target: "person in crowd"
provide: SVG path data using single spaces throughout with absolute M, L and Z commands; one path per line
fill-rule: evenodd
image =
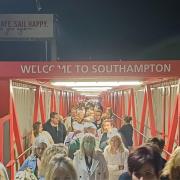
M 162 138 L 154 137 L 150 139 L 149 138 L 148 143 L 153 143 L 151 144 L 157 145 L 157 146 L 159 149 L 160 154 L 162 154 L 165 144 L 165 142 Z M 163 169 L 166 163 L 166 160 L 161 156 L 162 169 Z
M 47 169 L 45 176 L 45 179 L 50 180 L 78 180 L 76 171 L 72 163 L 72 160 L 67 157 L 60 154 L 58 154 L 53 157 L 52 158 L 49 163 Z
M 87 122 L 85 123 L 84 124 L 84 128 L 83 132 L 76 134 L 70 142 L 68 147 L 69 151 L 69 155 L 68 156 L 72 159 L 74 158 L 74 154 L 76 151 L 80 149 L 80 142 L 84 134 L 89 133 L 95 136 L 96 136 L 97 132 L 96 126 L 93 123 Z M 99 144 L 99 140 L 97 136 L 96 138 L 96 141 L 97 145 Z
M 112 119 L 113 121 L 117 119 L 116 118 L 113 112 L 112 107 L 107 107 L 105 112 L 107 120 L 108 119 Z
M 64 144 L 60 143 L 61 144 L 54 144 L 50 146 L 47 148 L 46 149 L 44 152 L 43 156 L 42 157 L 41 166 L 39 170 L 39 174 L 41 178 L 41 180 L 43 180 L 47 171 L 48 166 L 51 159 L 51 158 L 57 154 L 60 154 L 64 156 L 68 156 L 68 150 L 66 146 Z
M 76 132 L 76 130 L 83 131 L 84 127 L 83 123 L 84 124 L 85 111 L 83 110 L 79 110 L 78 109 L 77 114 L 75 121 L 73 123 L 73 128 Z
M 47 140 L 40 136 L 39 135 L 36 139 L 35 137 L 35 141 L 33 145 L 33 149 L 32 153 L 24 162 L 20 168 L 19 171 L 24 171 L 25 169 L 29 169 L 34 173 L 37 178 L 39 177 L 39 169 L 41 165 L 41 158 L 45 149 L 46 149 L 48 145 Z
M 6 169 L 2 163 L 0 161 L 0 180 L 9 180 L 8 175 Z
M 141 146 L 133 151 L 134 152 L 131 152 L 128 158 L 128 167 L 129 173 L 127 172 L 122 174 L 119 178 L 119 180 L 158 180 L 161 169 L 161 156 L 157 147 L 157 146 L 151 144 L 148 144 Z
M 106 160 L 109 172 L 109 180 L 117 180 L 122 173 L 124 172 L 128 172 L 127 160 L 128 158 L 129 153 L 128 149 L 126 149 L 124 145 L 120 136 L 121 135 L 117 135 L 119 134 L 112 136 L 109 141 L 109 145 L 107 146 L 106 147 L 104 151 L 104 156 Z
M 109 179 L 109 175 L 107 165 L 103 154 L 100 150 L 96 150 L 96 148 L 95 137 L 91 134 L 87 133 L 89 134 L 85 134 L 81 142 L 81 145 L 80 150 L 78 150 L 75 154 L 73 161 L 74 166 L 76 170 L 78 177 L 78 179 L 87 180 L 107 180 Z
M 31 141 L 32 143 L 33 144 L 36 137 L 41 136 L 46 139 L 49 145 L 52 144 L 54 144 L 54 142 L 51 136 L 47 131 L 43 131 L 43 127 L 41 122 L 37 121 L 39 122 L 35 122 L 33 125 L 33 129 Z
M 102 111 L 99 109 L 95 109 L 94 114 L 94 123 L 96 126 L 98 131 L 100 129 L 102 125 L 102 121 L 101 117 L 102 115 Z
M 122 138 L 125 146 L 127 148 L 130 150 L 131 150 L 133 143 L 133 139 L 132 141 L 133 137 L 133 128 L 131 124 L 132 118 L 131 116 L 125 116 L 124 119 L 124 125 L 118 130 L 121 135 Z
M 167 162 L 162 172 L 161 177 L 160 179 L 163 180 L 180 180 L 180 146 L 176 148 L 170 157 L 170 158 Z
M 102 126 L 102 130 L 101 128 L 102 132 L 102 136 L 98 135 L 101 137 L 100 142 L 100 146 L 99 144 L 100 149 L 104 151 L 105 148 L 108 144 L 108 140 L 113 136 L 116 134 L 118 134 L 118 133 L 117 129 L 113 127 L 113 121 L 111 119 L 107 119 L 103 121 Z
M 30 169 L 25 169 L 24 171 L 20 171 L 16 174 L 15 179 L 16 180 L 38 180 L 36 176 L 34 174 Z
M 73 122 L 74 122 L 77 115 L 77 111 L 76 107 L 72 107 L 71 109 L 70 116 L 69 115 L 66 119 L 65 117 L 65 121 L 64 126 L 65 124 L 66 129 L 68 132 L 72 132 L 73 130 Z
M 65 139 L 67 132 L 65 127 L 64 124 L 59 121 L 59 117 L 58 113 L 54 112 L 51 112 L 50 115 L 50 119 L 44 124 L 43 129 L 48 132 L 49 132 L 52 137 L 52 138 L 54 142 L 54 143 L 58 144 L 56 143 L 63 143 Z

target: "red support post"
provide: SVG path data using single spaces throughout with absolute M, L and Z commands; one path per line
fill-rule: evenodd
M 145 119 L 146 115 L 147 107 L 147 94 L 145 89 L 144 94 L 144 98 L 143 103 L 141 116 L 140 127 L 140 133 L 141 133 L 143 134 L 144 132 Z M 139 137 L 139 145 L 141 145 L 142 144 L 143 136 L 140 134 Z
M 5 121 L 3 123 L 3 117 L 7 115 L 9 115 L 9 119 L 6 120 L 7 124 L 9 127 L 9 132 L 6 132 L 2 131 L 1 133 L 2 137 L 1 138 L 1 142 L 4 143 L 0 145 L 0 155 L 4 165 L 6 166 L 6 163 L 8 163 L 8 170 L 10 170 L 10 175 L 11 179 L 14 179 L 15 172 L 14 171 L 14 163 L 15 159 L 14 154 L 14 138 L 13 119 L 13 115 L 12 96 L 12 81 L 10 80 L 0 80 L 0 97 L 3 97 L 1 98 L 0 107 L 0 118 L 1 123 L 0 124 L 4 127 L 3 125 Z M 8 148 L 7 151 L 8 152 L 3 152 L 3 148 L 5 145 L 6 144 L 7 148 Z M 7 139 L 7 141 L 5 144 L 4 140 L 6 141 Z M 2 130 L 1 128 L 0 132 Z M 6 155 L 4 154 L 6 153 Z
M 163 87 L 163 91 L 162 102 L 162 137 L 165 141 L 165 131 L 166 121 L 165 123 L 166 117 L 166 89 L 167 88 Z
M 171 97 L 172 93 L 171 86 L 167 87 L 169 88 L 168 99 L 168 135 L 169 133 L 169 132 L 171 124 L 171 108 L 172 110 L 171 103 Z
M 156 136 L 156 132 L 155 121 L 153 107 L 152 97 L 151 90 L 149 85 L 146 86 L 147 94 L 148 106 L 149 108 L 147 109 L 149 109 L 150 123 L 151 134 L 153 137 Z
M 13 116 L 12 115 L 13 120 L 12 118 L 13 122 L 13 128 L 15 140 L 17 148 L 18 153 L 19 155 L 23 153 L 24 151 L 22 139 L 21 136 L 22 138 L 18 123 L 18 121 L 19 123 L 18 118 L 15 106 L 14 100 L 12 97 Z M 19 160 L 20 162 L 21 165 L 24 161 L 25 159 L 25 156 L 21 156 Z M 14 147 L 13 150 L 14 152 Z
M 35 97 L 34 111 L 33 119 L 33 123 L 37 122 L 38 120 L 38 114 L 39 104 L 40 90 L 40 86 L 36 86 Z
M 168 138 L 167 149 L 167 151 L 171 153 L 172 151 L 175 138 L 177 128 L 178 122 L 178 100 L 179 102 L 178 97 L 179 97 L 177 94 L 176 98 L 174 108 L 171 124 L 170 131 Z
M 131 114 L 132 104 L 132 92 L 129 93 L 128 91 L 128 116 L 132 115 Z
M 60 102 L 59 107 L 59 114 L 63 115 L 63 107 L 64 109 L 63 102 L 63 90 L 61 90 L 60 93 L 60 97 L 59 104 Z
M 43 94 L 41 90 L 40 91 L 40 99 L 39 100 L 40 106 L 41 120 L 43 125 L 46 121 L 46 114 L 44 104 L 45 106 L 43 99 Z
M 133 126 L 136 130 L 137 128 L 137 124 L 136 113 L 135 106 L 134 95 L 134 91 L 135 90 L 131 89 L 131 100 L 132 110 L 132 114 Z M 137 146 L 138 144 L 138 140 L 137 133 L 138 132 L 134 131 L 134 145 Z

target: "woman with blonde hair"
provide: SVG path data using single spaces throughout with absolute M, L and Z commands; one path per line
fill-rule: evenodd
M 42 180 L 43 179 L 44 179 L 47 169 L 47 168 L 49 164 L 49 160 L 50 162 L 51 158 L 57 154 L 62 154 L 60 155 L 68 156 L 68 150 L 66 146 L 64 144 L 60 143 L 61 144 L 54 144 L 48 147 L 44 152 L 43 157 L 42 155 L 41 166 L 39 172 L 39 174 Z
M 106 147 L 104 151 L 104 156 L 107 163 L 107 165 L 109 172 L 109 180 L 117 180 L 121 174 L 128 171 L 127 161 L 129 153 L 128 149 L 126 149 L 119 134 L 112 136 L 109 140 L 109 145 L 107 146 Z
M 109 175 L 108 170 L 105 159 L 103 154 L 100 150 L 96 150 L 95 147 L 96 147 L 95 138 L 92 134 L 88 133 L 84 135 L 81 142 L 80 150 L 77 151 L 74 155 L 73 164 L 76 169 L 78 177 L 78 179 L 87 180 L 109 180 Z
M 160 179 L 163 180 L 179 180 L 180 178 L 180 146 L 178 147 L 177 147 L 170 157 L 170 158 L 167 162 L 162 172 L 161 177 Z
M 67 180 L 77 180 L 77 176 L 76 171 L 72 163 L 72 160 L 70 158 L 63 156 L 65 155 L 57 154 L 51 159 L 47 168 L 46 174 L 45 175 L 45 179 L 50 180 Z

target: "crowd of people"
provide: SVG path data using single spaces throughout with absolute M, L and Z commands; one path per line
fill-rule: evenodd
M 153 137 L 140 147 L 133 149 L 133 128 L 131 124 L 132 117 L 128 116 L 124 116 L 124 123 L 118 130 L 115 125 L 117 120 L 111 108 L 103 109 L 100 103 L 92 101 L 85 102 L 82 102 L 72 108 L 70 114 L 64 118 L 56 112 L 50 112 L 50 118 L 43 126 L 41 122 L 37 122 L 33 124 L 33 128 L 31 142 L 33 146 L 31 155 L 27 157 L 27 158 L 21 166 L 16 174 L 15 180 L 21 179 L 60 180 L 143 180 L 180 180 L 180 146 L 175 150 L 167 162 L 165 158 L 162 157 L 162 152 L 165 144 L 164 140 L 157 137 Z

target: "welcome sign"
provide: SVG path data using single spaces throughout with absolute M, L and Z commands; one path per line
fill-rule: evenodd
M 116 76 L 116 77 L 120 76 L 143 77 L 179 77 L 180 75 L 179 66 L 180 68 L 180 61 L 93 61 L 89 62 L 85 61 L 84 62 L 80 61 L 66 62 L 52 61 L 50 62 L 0 62 L 0 77 L 19 78 L 53 78 L 68 77 L 66 78 L 80 77 L 82 78 L 87 76 L 90 77 L 111 77 Z

